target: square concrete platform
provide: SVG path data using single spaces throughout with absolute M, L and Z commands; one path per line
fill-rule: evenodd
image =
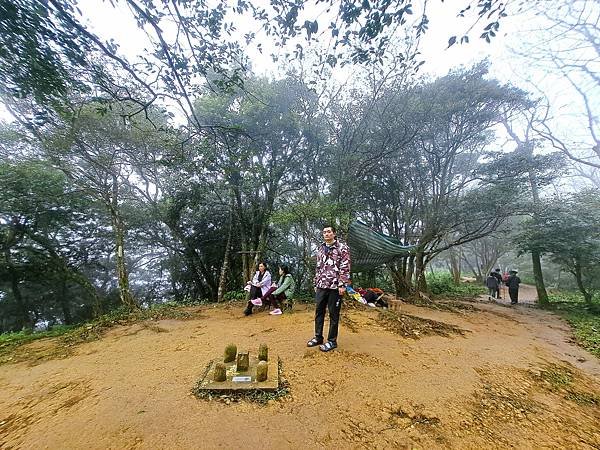
M 262 382 L 256 382 L 256 367 L 259 361 L 257 357 L 251 355 L 249 359 L 249 367 L 248 371 L 236 372 L 236 362 L 225 363 L 226 369 L 226 380 L 222 382 L 214 381 L 214 367 L 217 361 L 223 361 L 220 359 L 213 360 L 205 377 L 200 383 L 198 387 L 200 391 L 205 390 L 231 392 L 239 392 L 252 390 L 269 391 L 275 391 L 279 386 L 279 368 L 277 355 L 269 355 L 267 380 Z

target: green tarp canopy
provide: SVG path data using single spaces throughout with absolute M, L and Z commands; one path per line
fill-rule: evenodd
M 390 262 L 397 258 L 410 255 L 416 246 L 403 246 L 401 242 L 397 239 L 375 231 L 360 221 L 356 221 L 350 224 L 347 240 L 351 252 L 352 270 L 369 270 Z

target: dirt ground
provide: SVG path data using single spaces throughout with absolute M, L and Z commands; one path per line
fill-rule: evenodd
M 75 347 L 68 357 L 0 365 L 0 449 L 117 449 L 284 448 L 301 449 L 324 448 L 458 448 L 462 449 L 499 448 L 600 448 L 600 361 L 574 344 L 568 326 L 556 316 L 524 305 L 511 308 L 482 299 L 478 302 L 453 303 L 452 312 L 396 303 L 392 313 L 350 304 L 343 307 L 338 349 L 326 354 L 304 345 L 313 334 L 313 306 L 298 304 L 291 313 L 271 317 L 265 311 L 243 318 L 241 304 L 196 308 L 193 320 L 163 320 L 113 328 L 100 340 Z M 283 375 L 291 386 L 289 395 L 262 405 L 245 401 L 229 403 L 198 399 L 190 393 L 210 360 L 220 355 L 229 341 L 255 351 L 263 341 L 282 359 Z M 37 352 L 57 344 L 47 341 L 31 344 Z M 396 326 L 404 326 L 404 335 L 394 332 Z

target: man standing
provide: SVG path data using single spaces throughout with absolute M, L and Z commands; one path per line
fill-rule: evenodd
M 508 286 L 509 295 L 511 300 L 511 305 L 514 305 L 518 303 L 518 297 L 519 285 L 521 281 L 517 274 L 518 273 L 516 270 L 512 270 L 509 272 L 509 276 L 505 284 Z
M 335 227 L 326 225 L 323 229 L 324 242 L 320 245 L 317 256 L 317 264 L 314 282 L 316 295 L 315 326 L 315 336 L 307 343 L 308 347 L 320 346 L 320 350 L 326 352 L 333 350 L 337 347 L 337 340 L 339 320 L 342 300 L 350 275 L 350 253 L 347 245 L 337 240 Z M 329 329 L 327 342 L 323 343 L 323 331 L 326 307 L 329 312 Z
M 497 299 L 501 299 L 501 292 L 502 276 L 500 268 L 496 268 L 494 272 L 490 274 L 495 277 L 497 281 L 496 298 Z

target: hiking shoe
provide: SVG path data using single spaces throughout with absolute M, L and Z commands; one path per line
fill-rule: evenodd
M 277 308 L 272 311 L 268 313 L 271 315 L 281 315 L 282 313 L 281 309 L 279 308 Z
M 263 305 L 262 300 L 259 298 L 255 299 L 250 300 L 253 305 L 255 306 L 259 306 L 259 307 Z
M 315 337 L 313 338 L 307 342 L 307 347 L 314 347 L 323 343 L 323 340 L 324 339 Z
M 252 310 L 248 308 L 247 307 L 244 311 L 244 315 L 247 316 L 251 315 L 252 314 Z
M 319 347 L 321 351 L 326 352 L 328 352 L 336 348 L 337 346 L 336 342 L 332 341 L 329 341 Z

